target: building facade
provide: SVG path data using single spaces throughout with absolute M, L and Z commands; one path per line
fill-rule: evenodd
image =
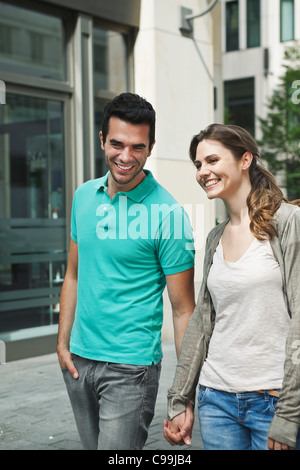
M 260 138 L 260 130 L 257 117 L 265 118 L 267 101 L 278 82 L 279 78 L 283 71 L 282 62 L 285 47 L 300 40 L 300 0 L 226 0 L 221 2 L 222 28 L 222 33 L 218 47 L 221 47 L 222 78 L 223 86 L 221 90 L 224 116 L 225 121 L 238 123 L 249 130 L 253 136 Z
M 282 65 L 285 47 L 300 43 L 300 0 L 220 0 L 218 4 L 212 13 L 213 23 L 214 64 L 213 69 L 215 93 L 214 108 L 214 122 L 238 124 L 245 128 L 257 139 L 261 139 L 261 132 L 259 118 L 265 118 L 268 110 L 267 106 L 269 98 L 278 84 L 279 78 L 284 72 Z M 215 201 L 217 218 L 222 221 L 226 216 L 226 212 L 222 201 Z M 275 175 L 285 191 L 285 175 Z
M 213 45 L 213 17 L 211 13 L 194 21 L 192 36 L 186 37 L 180 29 L 182 18 L 182 2 L 178 0 L 84 0 L 31 0 L 27 1 L 0 1 L 0 79 L 5 85 L 5 104 L 0 104 L 0 340 L 6 344 L 7 361 L 55 351 L 59 312 L 59 296 L 67 264 L 72 200 L 75 189 L 85 181 L 103 175 L 106 169 L 98 138 L 105 104 L 114 96 L 124 91 L 136 92 L 150 101 L 157 111 L 157 144 L 147 166 L 162 185 L 166 187 L 187 210 L 195 231 L 196 243 L 196 285 L 200 283 L 204 241 L 207 233 L 215 223 L 215 203 L 207 201 L 196 182 L 194 169 L 188 158 L 190 137 L 214 120 Z M 183 6 L 196 13 L 206 9 L 207 0 L 185 0 Z M 170 307 L 165 301 L 166 318 L 164 336 L 171 336 Z

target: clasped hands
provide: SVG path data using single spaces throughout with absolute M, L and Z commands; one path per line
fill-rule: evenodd
M 171 420 L 164 420 L 164 437 L 172 446 L 177 445 L 191 445 L 192 431 L 193 426 L 194 422 L 194 412 L 193 405 L 187 402 L 185 412 L 180 413 Z
M 186 404 L 186 408 L 185 412 L 180 413 L 171 420 L 164 420 L 164 436 L 167 441 L 173 446 L 178 445 L 180 446 L 185 445 L 191 445 L 192 431 L 193 426 L 194 422 L 194 409 L 191 403 Z M 268 441 L 268 448 L 271 450 L 293 450 L 293 448 L 275 441 L 269 438 Z

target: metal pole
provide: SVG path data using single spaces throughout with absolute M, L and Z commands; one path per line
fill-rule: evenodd
M 190 21 L 202 16 L 203 16 L 210 12 L 214 7 L 220 0 L 212 0 L 211 4 L 207 7 L 207 9 L 200 13 L 195 15 L 189 15 L 185 16 L 185 19 L 188 21 Z

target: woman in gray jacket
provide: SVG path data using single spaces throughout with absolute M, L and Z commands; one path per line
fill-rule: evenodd
M 212 230 L 207 238 L 202 283 L 197 304 L 186 331 L 173 384 L 168 394 L 168 421 L 163 422 L 165 438 L 173 445 L 190 444 L 193 421 L 193 408 L 196 389 L 199 384 L 197 399 L 200 429 L 205 450 L 291 449 L 300 448 L 300 322 L 300 207 L 287 201 L 272 175 L 261 163 L 257 144 L 248 132 L 238 126 L 213 124 L 193 138 L 190 147 L 190 156 L 196 167 L 196 178 L 209 199 L 222 198 L 230 218 Z

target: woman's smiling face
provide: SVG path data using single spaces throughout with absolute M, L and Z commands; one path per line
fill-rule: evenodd
M 200 142 L 197 147 L 196 158 L 194 163 L 197 170 L 196 177 L 197 181 L 206 192 L 208 199 L 220 198 L 225 200 L 234 195 L 238 190 L 242 183 L 242 177 L 243 159 L 237 160 L 231 151 L 225 147 L 218 141 L 206 139 Z

